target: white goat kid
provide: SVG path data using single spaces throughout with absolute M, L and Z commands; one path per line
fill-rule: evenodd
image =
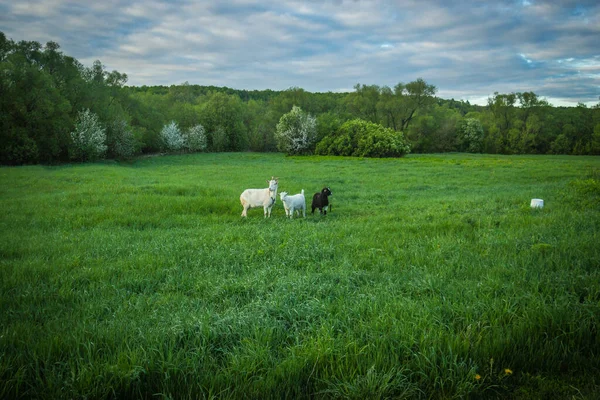
M 303 217 L 306 217 L 306 205 L 305 200 L 304 191 L 303 188 L 301 192 L 302 193 L 290 196 L 285 192 L 280 193 L 280 197 L 283 203 L 286 214 L 286 217 L 293 218 L 294 211 L 298 212 L 302 211 Z
M 263 207 L 264 211 L 264 217 L 271 216 L 271 210 L 276 200 L 278 185 L 278 179 L 272 177 L 271 180 L 267 180 L 269 187 L 264 189 L 246 189 L 240 196 L 240 200 L 243 207 L 242 217 L 247 217 L 247 212 L 249 208 Z

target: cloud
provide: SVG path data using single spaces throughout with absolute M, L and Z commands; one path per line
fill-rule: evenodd
M 357 83 L 393 86 L 397 83 L 422 78 L 438 87 L 440 96 L 483 101 L 494 92 L 533 91 L 552 102 L 595 104 L 600 96 L 600 51 L 596 42 L 600 34 L 600 6 L 594 1 L 517 1 L 481 2 L 429 0 L 398 2 L 380 0 L 364 1 L 276 1 L 236 0 L 226 2 L 112 0 L 93 3 L 84 3 L 72 0 L 26 0 L 15 2 L 0 1 L 0 25 L 7 37 L 17 40 L 57 41 L 65 52 L 89 66 L 97 58 L 109 69 L 127 73 L 132 85 L 179 84 L 186 81 L 193 84 L 226 86 L 242 89 L 266 89 L 281 90 L 293 86 L 320 92 L 351 88 Z

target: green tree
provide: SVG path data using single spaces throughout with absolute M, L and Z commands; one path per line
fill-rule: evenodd
M 245 105 L 243 109 L 243 123 L 247 133 L 249 150 L 254 151 L 272 151 L 276 150 L 276 146 L 274 136 L 276 122 L 273 116 L 275 112 L 269 109 L 267 102 L 260 100 L 256 100 L 250 99 Z
M 402 131 L 406 131 L 417 112 L 424 110 L 435 103 L 435 95 L 437 88 L 433 85 L 427 83 L 420 78 L 406 84 L 400 83 L 395 86 L 394 91 L 395 95 L 398 99 L 398 107 L 396 111 L 399 122 L 398 130 Z
M 131 126 L 137 141 L 140 143 L 141 151 L 145 153 L 157 152 L 161 150 L 161 143 L 160 132 L 164 124 L 169 120 L 166 114 L 167 106 L 163 96 L 149 92 L 141 92 L 131 93 L 127 98 L 124 104 L 131 119 Z
M 594 127 L 594 131 L 593 133 L 590 148 L 591 146 L 591 154 L 598 155 L 600 155 L 600 123 Z
M 216 150 L 222 146 L 222 151 L 244 151 L 248 149 L 248 133 L 243 123 L 243 111 L 241 99 L 236 95 L 231 95 L 219 92 L 211 92 L 206 97 L 206 101 L 200 106 L 201 123 L 206 129 L 209 148 Z M 218 134 L 224 134 L 225 138 L 218 138 L 218 146 L 215 145 L 215 136 L 219 130 Z
M 488 98 L 488 109 L 492 112 L 494 128 L 490 127 L 489 131 L 495 138 L 493 147 L 497 153 L 509 153 L 511 147 L 509 141 L 509 132 L 513 127 L 516 112 L 515 105 L 518 96 L 514 93 L 506 94 L 500 94 L 496 91 L 493 97 Z M 515 132 L 514 130 L 510 136 L 514 139 L 515 137 Z
M 385 86 L 381 88 L 379 100 L 377 104 L 377 108 L 383 125 L 390 128 L 397 130 L 400 128 L 400 117 L 398 111 L 402 107 L 401 102 L 401 96 L 397 96 L 389 87 Z
M 337 113 L 331 112 L 327 112 L 321 114 L 317 116 L 317 134 L 316 141 L 318 142 L 324 138 L 324 137 L 333 135 L 337 131 L 344 121 L 342 119 Z
M 426 153 L 456 151 L 457 133 L 461 118 L 459 111 L 450 108 L 445 104 L 441 106 L 435 104 L 429 108 L 429 112 L 418 116 L 409 127 L 407 132 L 407 136 L 411 144 L 411 150 L 414 152 Z
M 551 144 L 550 150 L 552 154 L 570 154 L 571 150 L 571 144 L 567 136 L 563 132 L 556 137 L 556 138 Z
M 375 85 L 363 85 L 357 84 L 354 86 L 355 92 L 348 94 L 345 100 L 346 108 L 350 114 L 357 118 L 372 122 L 378 122 L 378 112 L 377 105 L 379 101 L 380 93 L 379 87 Z
M 549 141 L 547 137 L 545 126 L 545 121 L 549 105 L 547 101 L 539 98 L 534 92 L 525 92 L 516 94 L 520 104 L 520 111 L 517 116 L 521 122 L 521 133 L 517 142 L 513 144 L 513 152 L 530 154 L 539 153 L 545 153 L 549 147 Z
M 229 137 L 224 127 L 218 125 L 214 130 L 212 134 L 212 147 L 213 151 L 219 152 L 223 152 L 227 151 L 230 147 L 229 141 Z
M 295 105 L 308 112 L 315 112 L 312 106 L 314 95 L 305 91 L 304 89 L 297 87 L 292 87 L 280 92 L 277 96 L 272 98 L 270 104 L 272 109 L 278 114 L 282 115 L 290 111 Z
M 589 109 L 584 103 L 578 103 L 577 107 L 573 108 L 570 117 L 570 124 L 575 128 L 572 137 L 573 148 L 572 153 L 580 155 L 585 154 L 589 154 L 591 149 L 591 143 L 594 129 L 593 114 L 593 110 Z
M 514 93 L 506 94 L 500 94 L 496 91 L 493 97 L 488 99 L 488 106 L 494 116 L 495 122 L 501 131 L 506 132 L 510 129 L 515 111 L 515 104 L 518 96 Z
M 0 139 L 3 144 L 0 154 L 0 159 L 3 163 L 10 164 L 63 161 L 67 159 L 71 121 L 70 115 L 71 107 L 69 103 L 62 95 L 51 74 L 40 67 L 43 56 L 38 42 L 20 42 L 16 44 L 2 36 L 0 39 L 3 55 L 0 61 L 0 90 L 2 94 L 0 98 Z

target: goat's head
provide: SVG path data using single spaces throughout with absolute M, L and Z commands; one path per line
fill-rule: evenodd
M 269 185 L 269 189 L 271 192 L 275 192 L 277 190 L 278 184 L 278 178 L 276 178 L 272 177 L 271 180 L 267 180 L 267 181 Z
M 321 195 L 330 196 L 332 195 L 332 193 L 329 187 L 324 187 L 326 188 L 323 188 L 321 192 L 323 194 Z
M 288 194 L 288 193 L 284 191 L 285 192 L 281 192 L 280 194 L 280 198 L 283 202 L 284 200 L 284 199 Z

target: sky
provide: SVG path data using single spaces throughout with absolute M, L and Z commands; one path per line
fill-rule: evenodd
M 600 103 L 600 1 L 551 1 L 523 0 L 472 1 L 420 0 L 395 1 L 323 0 L 296 1 L 244 0 L 215 1 L 105 0 L 96 2 L 72 0 L 0 0 L 0 31 L 14 41 L 57 42 L 64 53 L 89 66 L 99 59 L 108 71 L 116 70 L 129 76 L 128 85 L 178 85 L 184 83 L 252 90 L 300 88 L 312 92 L 351 92 L 356 84 L 392 87 L 421 78 L 437 87 L 437 96 L 446 99 L 468 100 L 473 104 L 485 104 L 493 94 L 532 91 L 556 106 L 575 106 L 580 102 L 590 106 Z

